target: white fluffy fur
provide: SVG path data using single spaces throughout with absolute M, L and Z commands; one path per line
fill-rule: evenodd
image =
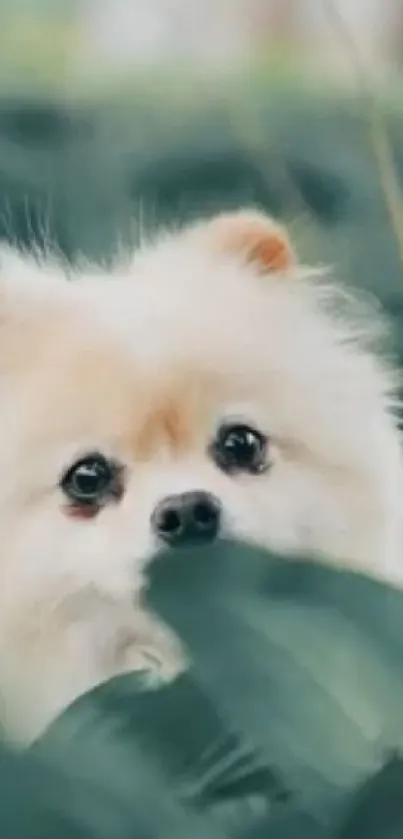
M 202 227 L 165 236 L 110 272 L 90 268 L 67 284 L 63 268 L 4 252 L 1 266 L 0 387 L 0 532 L 3 536 L 0 569 L 0 681 L 2 722 L 11 735 L 30 741 L 75 695 L 120 670 L 138 668 L 157 654 L 170 676 L 179 662 L 176 643 L 138 604 L 144 566 L 159 547 L 151 532 L 150 517 L 157 502 L 166 494 L 204 488 L 220 498 L 224 511 L 224 535 L 257 543 L 284 552 L 306 552 L 400 582 L 403 568 L 400 555 L 402 456 L 394 415 L 395 377 L 366 346 L 373 324 L 365 328 L 353 305 L 353 318 L 346 316 L 345 297 L 313 273 L 295 266 L 284 278 L 273 272 L 265 277 L 243 252 L 219 252 L 209 246 Z M 128 404 L 133 407 L 133 436 L 153 401 L 183 374 L 195 387 L 196 429 L 193 448 L 179 455 L 163 444 L 139 460 L 119 436 L 120 422 L 126 429 Z M 123 500 L 86 523 L 65 515 L 58 479 L 78 456 L 97 448 L 124 461 L 126 480 Z M 219 422 L 232 417 L 248 421 L 269 435 L 271 468 L 262 476 L 233 478 L 220 472 L 208 456 L 208 444 Z M 204 389 L 211 376 L 219 382 L 205 398 Z M 127 391 L 133 386 L 134 401 L 129 403 Z

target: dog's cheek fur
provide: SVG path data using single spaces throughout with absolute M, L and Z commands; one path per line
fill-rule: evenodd
M 159 659 L 163 678 L 170 677 L 181 668 L 183 656 L 179 645 L 166 627 L 162 630 L 157 619 L 146 612 L 142 604 L 143 568 L 152 551 L 148 520 L 140 515 L 136 518 L 117 508 L 103 511 L 93 522 L 71 520 L 60 510 L 60 499 L 49 504 L 49 499 L 30 508 L 8 507 L 7 517 L 0 520 L 0 527 L 4 535 L 3 548 L 7 558 L 0 575 L 0 681 L 1 720 L 11 738 L 27 743 L 35 736 L 71 701 L 96 684 L 126 670 L 145 670 Z
M 381 511 L 377 494 L 372 494 L 368 487 L 360 484 L 355 475 L 324 468 L 320 470 L 303 462 L 299 464 L 284 461 L 276 464 L 270 473 L 253 482 L 235 484 L 227 494 L 227 531 L 229 536 L 260 545 L 281 553 L 314 556 L 320 561 L 328 562 L 330 557 L 333 563 L 342 567 L 353 566 L 375 576 L 388 576 L 387 567 L 379 568 L 379 555 L 388 549 L 385 537 L 385 511 Z

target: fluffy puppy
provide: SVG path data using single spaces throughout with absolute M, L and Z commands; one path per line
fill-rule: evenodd
M 2 551 L 0 569 L 0 718 L 7 732 L 27 743 L 71 700 L 94 684 L 124 670 L 150 668 L 169 678 L 182 660 L 176 642 L 141 605 L 142 574 L 150 557 L 168 547 L 226 537 L 256 543 L 283 553 L 305 553 L 398 580 L 402 481 L 402 458 L 394 414 L 395 377 L 367 346 L 370 333 L 356 309 L 348 316 L 344 298 L 315 272 L 299 267 L 284 230 L 261 214 L 249 211 L 220 216 L 172 234 L 165 234 L 110 271 L 87 267 L 69 279 L 63 266 L 37 261 L 9 252 L 3 254 L 0 285 L 0 526 Z

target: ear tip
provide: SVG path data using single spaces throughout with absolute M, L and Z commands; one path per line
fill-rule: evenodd
M 229 253 L 238 253 L 244 256 L 248 262 L 252 262 L 265 271 L 281 271 L 291 267 L 297 261 L 285 226 L 270 216 L 259 210 L 251 208 L 244 208 L 233 212 L 223 212 L 210 221 L 210 232 L 214 239 L 218 248 Z

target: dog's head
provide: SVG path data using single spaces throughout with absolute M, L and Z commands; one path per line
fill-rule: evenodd
M 338 560 L 370 566 L 390 558 L 396 535 L 401 472 L 398 438 L 391 412 L 391 381 L 380 362 L 360 345 L 341 313 L 332 309 L 329 287 L 299 267 L 284 231 L 261 214 L 245 212 L 213 219 L 158 240 L 113 272 L 87 271 L 68 283 L 59 267 L 34 263 L 6 254 L 0 284 L 0 531 L 1 535 L 0 588 L 4 609 L 89 588 L 111 597 L 130 599 L 149 557 L 169 546 L 229 537 L 255 542 L 283 551 L 314 551 Z

